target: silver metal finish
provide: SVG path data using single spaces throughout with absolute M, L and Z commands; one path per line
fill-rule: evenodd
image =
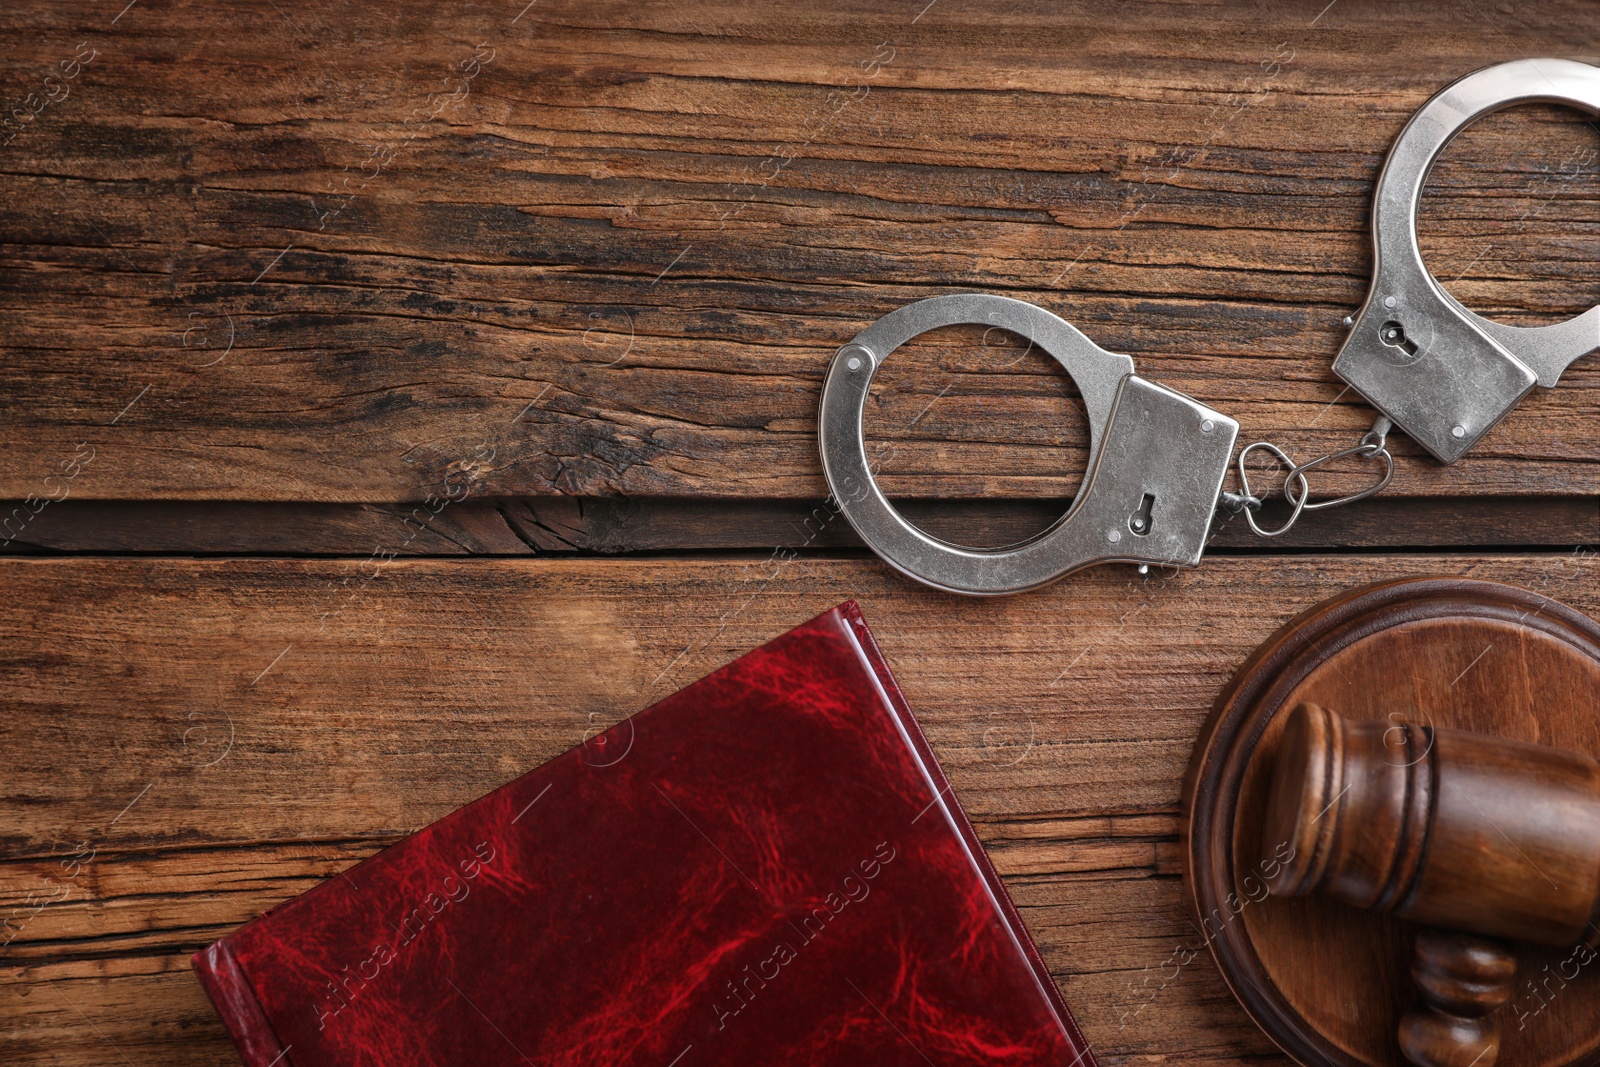
M 1237 459 L 1237 469 L 1241 495 L 1240 506 L 1252 531 L 1261 537 L 1270 538 L 1282 535 L 1295 525 L 1305 508 L 1309 493 L 1309 484 L 1290 456 L 1275 444 L 1265 441 L 1252 443 L 1241 450 Z M 1260 508 L 1262 500 L 1255 496 L 1250 485 L 1247 464 L 1250 453 L 1259 449 L 1268 453 L 1289 472 L 1285 479 L 1285 494 L 1292 502 L 1292 512 L 1282 525 L 1275 529 L 1269 529 L 1259 525 L 1254 512 Z M 1298 492 L 1294 489 L 1298 483 Z
M 942 590 L 975 595 L 1009 594 L 1040 587 L 1090 564 L 1113 561 L 1192 566 L 1199 562 L 1239 428 L 1237 422 L 1181 394 L 1136 376 L 1130 357 L 1104 351 L 1062 319 L 1029 303 L 975 292 L 924 299 L 884 316 L 839 350 L 830 366 L 823 390 L 819 431 L 824 471 L 836 502 L 866 543 L 903 573 Z M 1055 359 L 1076 383 L 1086 407 L 1090 432 L 1089 462 L 1084 481 L 1069 511 L 1048 530 L 1023 544 L 992 550 L 957 546 L 929 536 L 905 520 L 880 491 L 868 459 L 862 428 L 865 404 L 875 372 L 894 349 L 927 330 L 964 323 L 1001 327 L 1028 339 Z
M 1374 483 L 1362 489 L 1336 498 L 1303 504 L 1303 511 L 1313 511 L 1342 506 L 1362 500 L 1381 492 L 1392 480 L 1395 470 L 1394 458 L 1386 448 L 1386 437 L 1393 424 L 1387 416 L 1380 416 L 1356 445 L 1318 457 L 1297 466 L 1291 471 L 1289 481 L 1299 478 L 1302 486 L 1309 486 L 1304 474 L 1317 467 L 1353 455 L 1378 459 L 1383 465 L 1383 472 Z
M 1393 146 L 1378 181 L 1372 220 L 1375 251 L 1374 277 L 1368 296 L 1332 369 L 1437 459 L 1452 464 L 1514 407 L 1535 383 L 1552 388 L 1569 364 L 1600 348 L 1600 306 L 1556 326 L 1529 328 L 1502 325 L 1471 312 L 1445 292 L 1424 266 L 1417 240 L 1416 213 L 1420 194 L 1434 160 L 1455 135 L 1480 117 L 1503 108 L 1532 102 L 1558 102 L 1600 115 L 1600 68 L 1570 59 L 1527 59 L 1502 64 L 1465 76 L 1430 99 L 1410 120 Z
M 1445 292 L 1425 268 L 1417 240 L 1416 212 L 1423 185 L 1438 154 L 1466 125 L 1495 110 L 1534 101 L 1567 104 L 1600 115 L 1600 67 L 1575 60 L 1539 59 L 1506 63 L 1471 74 L 1436 94 L 1411 118 L 1393 147 L 1379 178 L 1373 211 L 1375 262 L 1372 286 L 1358 315 L 1343 320 L 1350 331 L 1333 369 L 1383 414 L 1358 444 L 1299 464 L 1274 443 L 1248 445 L 1238 456 L 1239 493 L 1221 492 L 1239 423 L 1185 396 L 1136 376 L 1131 358 L 1102 350 L 1059 317 L 1019 300 L 984 294 L 959 294 L 920 301 L 883 317 L 837 352 L 824 384 L 819 432 L 825 474 L 839 507 L 870 547 L 901 571 L 936 588 L 974 595 L 1000 595 L 1039 587 L 1084 566 L 1104 562 L 1193 566 L 1199 562 L 1216 507 L 1244 513 L 1253 531 L 1267 538 L 1285 533 L 1304 512 L 1356 502 L 1384 489 L 1395 474 L 1385 435 L 1396 426 L 1446 464 L 1460 458 L 1536 384 L 1552 387 L 1571 362 L 1600 348 L 1600 306 L 1562 324 L 1537 328 L 1508 327 L 1476 315 Z M 1027 338 L 1052 356 L 1075 381 L 1085 402 L 1090 430 L 1089 465 L 1084 482 L 1069 511 L 1047 531 L 1021 544 L 991 551 L 950 544 L 917 530 L 894 509 L 875 482 L 862 433 L 864 408 L 874 374 L 892 351 L 919 333 L 962 322 L 1001 327 Z M 1263 504 L 1250 488 L 1246 459 L 1258 450 L 1272 455 L 1287 470 L 1283 491 L 1292 509 L 1288 521 L 1274 530 L 1261 527 L 1254 514 Z M 1310 471 L 1352 455 L 1380 463 L 1376 481 L 1357 492 L 1311 504 Z
M 1390 419 L 1381 415 L 1356 445 L 1297 464 L 1285 451 L 1269 441 L 1255 442 L 1243 448 L 1236 459 L 1240 494 L 1223 493 L 1219 505 L 1233 512 L 1243 511 L 1252 531 L 1263 538 L 1276 537 L 1288 532 L 1305 512 L 1347 505 L 1372 496 L 1386 488 L 1394 476 L 1394 460 L 1386 446 L 1386 437 L 1392 427 Z M 1310 484 L 1307 473 L 1321 466 L 1352 455 L 1377 459 L 1383 466 L 1382 473 L 1374 483 L 1362 489 L 1336 498 L 1309 504 Z M 1282 492 L 1292 507 L 1290 515 L 1279 527 L 1272 529 L 1261 526 L 1254 515 L 1264 502 L 1253 493 L 1249 480 L 1248 459 L 1251 453 L 1259 449 L 1269 454 L 1287 471 Z

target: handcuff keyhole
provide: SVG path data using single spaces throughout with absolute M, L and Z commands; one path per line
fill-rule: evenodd
M 1155 498 L 1153 494 L 1144 493 L 1139 509 L 1130 517 L 1128 525 L 1133 534 L 1144 536 L 1149 534 L 1153 525 L 1153 519 L 1152 515 Z
M 1417 352 L 1417 345 L 1407 337 L 1403 327 L 1399 322 L 1390 321 L 1383 324 L 1379 332 L 1380 339 L 1385 345 L 1402 350 L 1409 356 L 1414 356 Z

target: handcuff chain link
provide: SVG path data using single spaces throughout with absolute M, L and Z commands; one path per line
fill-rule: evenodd
M 1239 452 L 1236 463 L 1241 493 L 1222 493 L 1222 504 L 1231 511 L 1242 511 L 1252 531 L 1263 538 L 1277 537 L 1287 532 L 1296 524 L 1302 513 L 1345 505 L 1370 497 L 1387 487 L 1394 475 L 1394 460 L 1386 445 L 1386 437 L 1393 424 L 1389 418 L 1380 416 L 1356 445 L 1317 457 L 1298 465 L 1291 456 L 1275 444 L 1263 441 L 1249 444 Z M 1359 491 L 1325 501 L 1309 502 L 1310 484 L 1307 473 L 1323 465 L 1351 455 L 1380 459 L 1383 464 L 1383 473 L 1375 483 Z M 1263 501 L 1251 492 L 1246 459 L 1257 448 L 1267 452 L 1287 470 L 1283 491 L 1292 508 L 1289 518 L 1277 529 L 1266 529 L 1258 523 L 1255 515 Z

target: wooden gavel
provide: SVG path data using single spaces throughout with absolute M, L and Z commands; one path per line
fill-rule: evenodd
M 1490 1013 L 1510 999 L 1517 961 L 1507 940 L 1562 947 L 1600 944 L 1600 764 L 1585 754 L 1465 732 L 1394 722 L 1350 722 L 1317 705 L 1301 704 L 1290 713 L 1278 750 L 1263 828 L 1262 855 L 1280 860 L 1267 887 L 1275 897 L 1320 893 L 1422 924 L 1410 969 L 1421 1001 L 1402 1018 L 1398 1041 L 1409 1061 L 1422 1067 L 1491 1067 L 1499 1052 L 1499 1026 Z

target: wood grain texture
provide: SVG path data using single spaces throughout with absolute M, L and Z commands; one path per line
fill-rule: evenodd
M 8 767 L 0 800 L 0 914 L 12 939 L 0 952 L 0 1050 L 9 1064 L 230 1063 L 232 1056 L 184 956 L 267 907 L 318 882 L 841 599 L 858 598 L 927 734 L 1098 1055 L 1110 1065 L 1154 1057 L 1212 1064 L 1278 1058 L 1227 993 L 1188 918 L 1179 860 L 1177 815 L 1181 775 L 1214 697 L 1247 652 L 1297 612 L 1353 584 L 1423 573 L 1465 574 L 1520 584 L 1600 612 L 1600 564 L 1582 554 L 1512 556 L 1303 556 L 1217 560 L 1174 577 L 1101 567 L 1030 596 L 979 602 L 927 592 L 868 560 L 396 560 L 364 568 L 359 560 L 1 560 L 0 683 L 9 703 L 0 730 Z
M 1460 74 L 1520 55 L 1597 53 L 1600 33 L 1585 4 L 1255 5 L 904 3 L 583 2 L 345 5 L 244 0 L 226 13 L 170 0 L 17 1 L 0 12 L 0 82 L 20 124 L 0 153 L 1 497 L 394 503 L 438 493 L 820 498 L 814 427 L 818 387 L 829 353 L 877 316 L 916 297 L 981 287 L 1030 299 L 1066 316 L 1106 347 L 1134 354 L 1144 375 L 1195 395 L 1304 457 L 1347 444 L 1372 418 L 1329 371 L 1371 266 L 1365 225 L 1373 180 L 1390 143 L 1417 105 Z M 1535 107 L 1491 117 L 1448 149 L 1423 200 L 1423 246 L 1437 274 L 1469 303 L 1492 314 L 1547 321 L 1596 303 L 1596 131 L 1573 113 Z M 889 491 L 915 496 L 1069 496 L 1084 454 L 1069 387 L 1040 355 L 953 330 L 891 360 L 870 413 Z M 1396 495 L 1592 494 L 1600 428 L 1600 376 L 1586 360 L 1556 390 L 1536 392 L 1459 466 L 1442 468 L 1401 440 Z M 1351 489 L 1365 472 L 1335 470 L 1317 492 Z M 60 468 L 82 445 L 95 457 L 64 484 Z
M 1304 456 L 1347 444 L 1371 419 L 1328 369 L 1367 281 L 1370 189 L 1390 143 L 1417 105 L 1460 73 L 1522 55 L 1600 53 L 1587 5 L 1175 4 L 678 0 L 348 4 L 241 0 L 226 10 L 166 0 L 15 1 L 0 8 L 0 117 L 57 96 L 0 144 L 0 500 L 0 693 L 0 1062 L 35 1064 L 234 1064 L 235 1056 L 188 967 L 187 953 L 837 601 L 857 596 L 1056 977 L 1104 1063 L 1281 1061 L 1218 979 L 1183 906 L 1177 815 L 1180 776 L 1207 707 L 1244 654 L 1293 613 L 1355 582 L 1434 571 L 1510 580 L 1600 611 L 1593 554 L 1220 557 L 1177 577 L 1101 568 L 1029 597 L 980 604 L 927 592 L 891 575 L 828 510 L 815 450 L 816 395 L 830 353 L 877 316 L 923 295 L 982 288 L 1040 302 L 1139 366 Z M 867 413 L 886 488 L 931 530 L 981 545 L 1040 529 L 1075 491 L 1086 442 L 1071 383 L 1007 335 L 950 329 L 896 353 Z M 1491 118 L 1451 146 L 1423 197 L 1422 244 L 1437 275 L 1472 307 L 1517 321 L 1551 321 L 1596 303 L 1597 134 L 1573 113 L 1531 107 Z M 1316 516 L 1274 547 L 1574 546 L 1599 542 L 1600 377 L 1588 359 L 1526 402 L 1458 466 L 1443 469 L 1400 438 L 1396 482 L 1381 501 Z M 320 554 L 328 559 L 56 559 L 10 553 Z M 1213 540 L 1220 551 L 1261 549 L 1233 523 Z M 1353 489 L 1366 472 L 1334 468 L 1318 493 Z

